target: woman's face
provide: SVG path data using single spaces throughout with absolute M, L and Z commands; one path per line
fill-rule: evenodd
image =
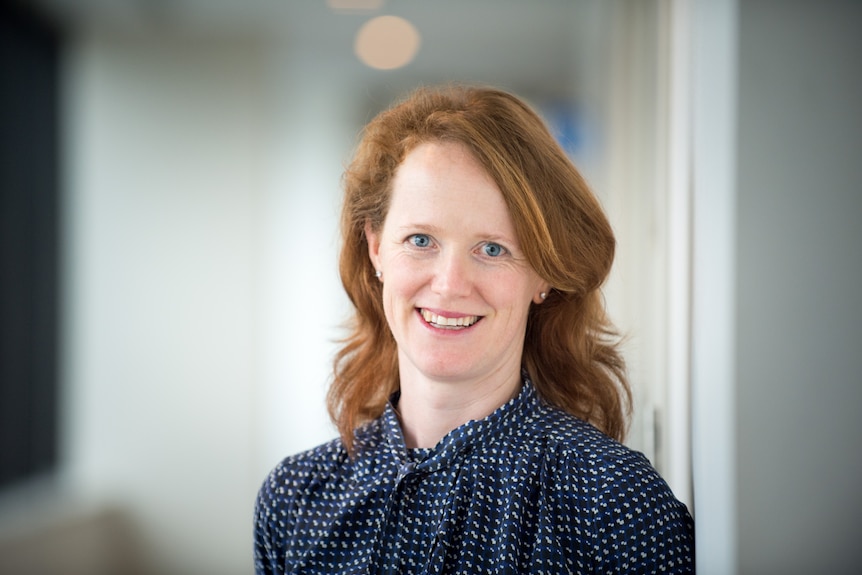
M 397 344 L 402 384 L 414 377 L 443 381 L 488 381 L 498 378 L 511 379 L 519 374 L 528 313 L 531 302 L 541 303 L 540 293 L 549 287 L 528 264 L 518 242 L 511 216 L 500 191 L 492 179 L 462 145 L 450 143 L 424 143 L 410 152 L 399 167 L 394 179 L 390 207 L 380 232 L 366 229 L 372 263 L 382 272 L 384 312 Z

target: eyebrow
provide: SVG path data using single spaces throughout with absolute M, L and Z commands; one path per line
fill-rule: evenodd
M 415 231 L 417 230 L 423 232 L 435 233 L 440 231 L 440 228 L 436 226 L 428 224 L 416 223 L 405 224 L 397 228 L 400 232 Z

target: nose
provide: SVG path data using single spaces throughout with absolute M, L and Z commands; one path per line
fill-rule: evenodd
M 432 281 L 432 290 L 442 296 L 451 298 L 468 296 L 472 289 L 472 272 L 470 258 L 456 253 L 444 253 L 439 256 Z

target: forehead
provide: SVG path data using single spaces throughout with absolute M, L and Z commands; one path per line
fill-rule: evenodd
M 384 230 L 394 236 L 421 232 L 453 239 L 459 238 L 465 241 L 503 241 L 512 249 L 519 248 L 519 243 L 512 218 L 502 193 L 494 180 L 464 145 L 455 143 L 428 143 L 419 145 L 407 155 L 397 171 L 393 181 L 391 202 L 384 223 Z
M 459 143 L 443 142 L 422 143 L 408 153 L 397 170 L 392 185 L 392 195 L 390 209 L 423 208 L 437 208 L 456 207 L 467 210 L 481 210 L 487 212 L 505 212 L 508 216 L 508 208 L 497 184 L 466 146 Z

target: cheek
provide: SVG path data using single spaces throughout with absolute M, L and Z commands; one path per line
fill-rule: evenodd
M 384 289 L 388 288 L 393 294 L 406 294 L 416 290 L 426 283 L 431 274 L 429 264 L 402 254 L 398 254 L 387 259 L 384 275 Z
M 421 282 L 419 279 L 419 274 L 415 273 L 407 266 L 399 265 L 387 267 L 389 271 L 384 275 L 383 292 L 384 307 L 388 316 L 403 306 L 411 306 L 410 302 L 421 288 Z
M 512 315 L 517 319 L 527 315 L 538 283 L 522 277 L 498 277 L 493 281 L 487 282 L 487 299 L 495 301 L 496 307 L 509 309 Z

